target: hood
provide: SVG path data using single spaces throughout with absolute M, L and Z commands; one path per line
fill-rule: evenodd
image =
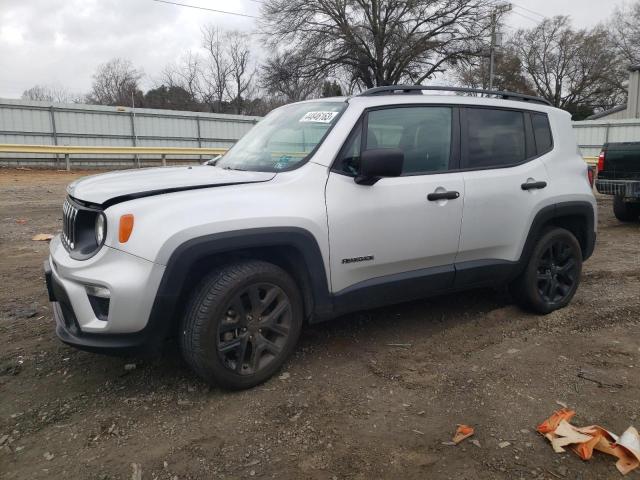
M 108 206 L 136 198 L 193 189 L 239 184 L 262 182 L 271 180 L 276 174 L 272 172 L 262 172 L 227 170 L 212 166 L 200 165 L 201 166 L 151 168 L 136 170 L 127 170 L 96 175 L 82 178 L 68 185 L 67 192 L 71 197 L 86 202 Z

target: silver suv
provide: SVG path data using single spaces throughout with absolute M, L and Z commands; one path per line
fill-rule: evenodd
M 210 165 L 115 172 L 85 178 L 69 185 L 64 208 L 63 232 L 52 241 L 45 271 L 60 340 L 83 349 L 135 351 L 160 345 L 167 337 L 177 336 L 186 361 L 206 380 L 232 389 L 255 386 L 275 373 L 293 350 L 304 322 L 318 322 L 349 312 L 447 292 L 507 284 L 522 307 L 544 314 L 567 305 L 578 288 L 583 261 L 590 257 L 595 244 L 596 206 L 586 166 L 577 150 L 569 115 L 537 98 L 512 93 L 463 90 L 463 94 L 482 93 L 484 97 L 445 95 L 423 86 L 396 86 L 371 89 L 357 96 L 307 101 L 284 106 L 270 113 L 223 156 Z

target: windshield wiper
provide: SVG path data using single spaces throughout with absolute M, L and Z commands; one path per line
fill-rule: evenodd
M 235 168 L 228 166 L 224 166 L 226 167 L 221 167 L 222 169 L 227 170 L 244 171 L 249 171 L 245 169 Z

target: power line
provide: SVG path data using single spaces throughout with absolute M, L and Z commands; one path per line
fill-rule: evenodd
M 539 24 L 541 21 L 528 16 L 516 11 L 512 11 L 512 13 L 513 13 L 520 16 L 521 17 L 529 20 L 535 23 L 535 24 Z
M 150 0 L 155 2 L 167 4 L 184 7 L 196 9 L 208 11 L 219 13 L 232 15 L 244 17 L 257 19 L 259 17 L 252 15 L 246 14 L 226 11 L 203 7 L 175 2 L 167 0 Z
M 515 8 L 519 8 L 526 11 L 541 17 L 543 18 L 547 18 L 547 15 L 537 12 L 526 7 L 520 6 L 522 5 L 516 4 L 514 3 Z
M 515 8 L 519 8 L 526 11 L 530 13 L 532 13 L 542 18 L 546 18 L 549 16 L 533 10 L 523 6 L 513 1 L 507 0 L 508 1 L 500 0 L 490 0 L 490 3 L 494 4 L 496 6 L 507 3 L 512 5 L 514 9 Z

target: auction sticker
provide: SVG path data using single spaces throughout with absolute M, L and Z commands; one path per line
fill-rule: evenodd
M 305 114 L 298 122 L 307 122 L 326 123 L 330 123 L 339 112 L 325 111 L 312 111 Z

